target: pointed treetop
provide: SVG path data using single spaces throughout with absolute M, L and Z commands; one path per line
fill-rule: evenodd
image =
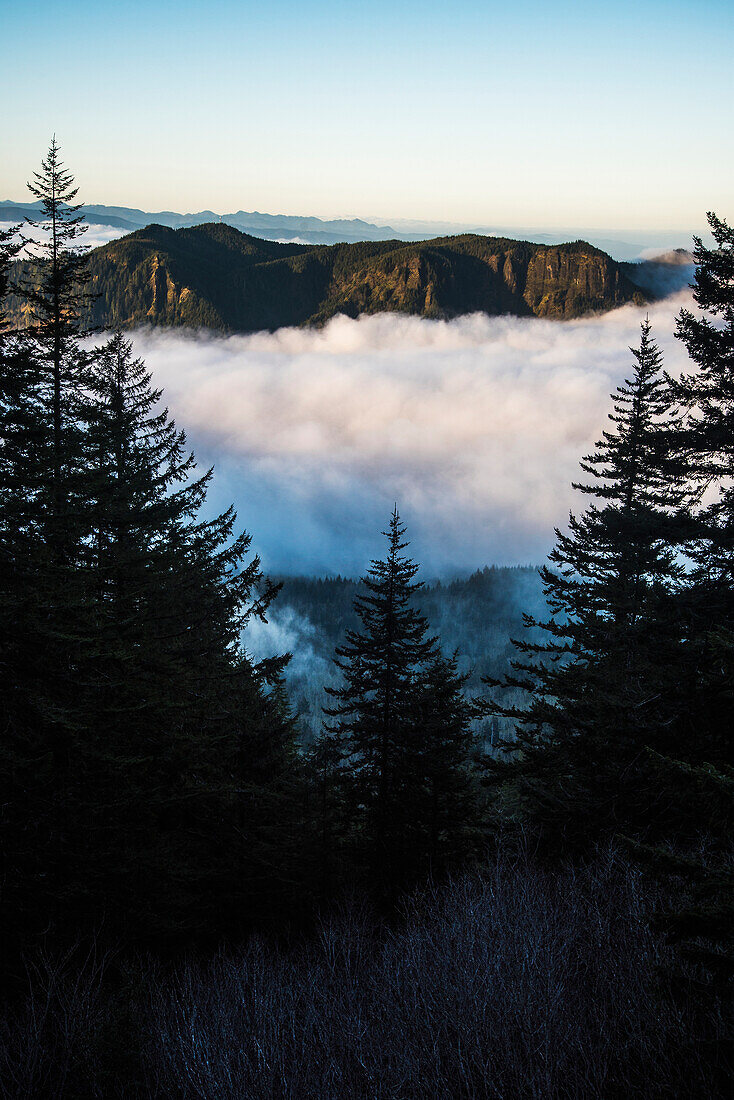
M 34 173 L 33 178 L 27 185 L 31 195 L 40 200 L 43 217 L 42 221 L 51 222 L 58 236 L 67 242 L 87 231 L 87 226 L 79 212 L 83 207 L 82 203 L 73 203 L 78 193 L 73 174 L 67 170 L 60 157 L 60 147 L 54 134 L 46 157 L 41 161 L 41 170 Z M 26 218 L 27 224 L 35 226 L 37 222 L 30 218 Z

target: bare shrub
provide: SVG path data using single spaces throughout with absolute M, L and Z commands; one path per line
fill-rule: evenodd
M 27 1100 L 38 1097 L 53 1099 L 102 1096 L 101 1084 L 97 1084 L 101 1039 L 110 1009 L 110 1000 L 103 986 L 107 957 L 98 955 L 95 945 L 83 953 L 78 947 L 60 956 L 42 952 L 26 964 L 27 994 L 8 1008 L 0 1021 L 0 1096 L 14 1100 Z
M 318 940 L 291 952 L 273 950 L 256 941 L 236 956 L 221 955 L 208 964 L 186 966 L 151 995 L 147 1068 L 150 1094 L 201 1100 L 387 1098 L 577 1098 L 716 1096 L 715 1074 L 692 1031 L 695 1021 L 685 999 L 675 999 L 658 977 L 664 950 L 647 929 L 642 879 L 621 860 L 611 855 L 582 870 L 543 871 L 526 860 L 501 860 L 481 873 L 414 896 L 397 926 L 386 929 L 355 908 L 323 924 Z M 713 1036 L 724 1023 L 711 1018 L 705 1024 Z

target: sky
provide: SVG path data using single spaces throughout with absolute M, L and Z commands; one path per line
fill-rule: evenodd
M 629 347 L 639 344 L 640 323 L 648 312 L 670 373 L 691 367 L 683 346 L 673 336 L 677 311 L 692 301 L 686 289 L 648 307 L 629 305 L 604 315 L 566 322 L 476 314 L 444 322 L 394 314 L 334 319 L 322 329 L 281 329 L 277 332 L 225 337 L 159 329 L 133 333 L 135 354 L 142 356 L 178 425 L 184 427 L 202 468 L 216 467 L 207 507 L 215 512 L 233 503 L 268 571 L 288 573 L 360 575 L 384 543 L 380 536 L 396 501 L 405 520 L 415 556 L 428 575 L 446 575 L 491 564 L 541 564 L 554 544 L 554 527 L 564 525 L 570 509 L 588 505 L 570 486 L 579 476 L 579 462 L 608 425 L 610 395 L 630 374 L 633 362 Z
M 734 144 L 730 139 L 734 93 L 734 4 L 729 0 L 556 0 L 455 0 L 371 0 L 370 4 L 331 0 L 244 0 L 113 2 L 106 0 L 0 0 L 0 62 L 4 79 L 4 118 L 0 164 L 0 198 L 26 200 L 25 184 L 55 133 L 85 201 L 160 210 L 229 212 L 239 209 L 304 215 L 436 220 L 483 224 L 701 230 L 707 208 L 734 217 Z

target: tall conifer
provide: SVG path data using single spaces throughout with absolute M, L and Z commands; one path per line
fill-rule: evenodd
M 204 929 L 212 918 L 211 905 L 221 910 L 213 925 L 238 917 L 224 899 L 238 897 L 241 910 L 244 867 L 257 856 L 260 891 L 268 889 L 261 864 L 270 862 L 272 880 L 277 879 L 279 857 L 271 831 L 284 829 L 290 814 L 278 792 L 294 763 L 289 709 L 277 691 L 283 660 L 273 659 L 256 668 L 245 655 L 241 636 L 251 615 L 263 616 L 277 590 L 262 575 L 258 557 L 249 558 L 250 535 L 235 532 L 234 508 L 210 520 L 199 517 L 213 471 L 198 475 L 184 435 L 171 420 L 141 360 L 133 358 L 131 343 L 118 331 L 97 354 L 89 372 L 89 393 L 85 407 L 90 531 L 81 568 L 93 614 L 77 707 L 87 732 L 80 746 L 78 777 L 80 802 L 88 785 L 101 814 L 94 866 L 90 865 L 88 887 L 109 905 L 115 896 L 138 903 L 155 925 Z M 249 911 L 268 905 L 249 884 Z M 140 910 L 133 917 L 142 926 L 150 922 Z
M 541 623 L 528 619 L 528 625 L 544 630 L 546 641 L 516 643 L 522 658 L 506 684 L 530 692 L 529 705 L 509 708 L 496 703 L 492 710 L 514 720 L 518 731 L 512 759 L 491 766 L 501 778 L 513 778 L 522 807 L 551 846 L 583 846 L 606 832 L 647 827 L 661 811 L 645 748 L 669 749 L 670 695 L 679 658 L 679 618 L 670 598 L 683 572 L 675 548 L 679 512 L 685 499 L 683 464 L 667 451 L 667 433 L 675 417 L 659 351 L 645 320 L 639 347 L 632 350 L 635 374 L 615 393 L 612 426 L 580 466 L 594 481 L 573 487 L 593 500 L 581 516 L 570 515 L 568 532 L 556 531 L 557 543 L 542 574 L 551 618 Z
M 76 193 L 54 141 L 30 190 L 42 203 L 41 240 L 27 243 L 31 255 L 24 265 L 30 272 L 24 283 L 12 288 L 26 298 L 31 325 L 6 339 L 3 370 L 0 524 L 4 567 L 3 608 L 9 642 L 4 652 L 8 665 L 8 723 L 3 748 L 4 821 L 9 836 L 5 917 L 29 928 L 53 928 L 56 916 L 49 899 L 67 890 L 73 747 L 78 732 L 74 696 L 80 672 L 80 645 L 85 634 L 87 609 L 78 568 L 84 535 L 81 479 L 83 472 L 79 403 L 83 390 L 80 313 L 83 262 L 74 243 L 83 230 L 76 213 L 66 206 Z M 45 867 L 38 859 L 45 852 Z
M 731 867 L 731 838 L 734 825 L 734 746 L 732 740 L 732 714 L 734 706 L 734 379 L 734 230 L 712 212 L 707 216 L 715 244 L 709 249 L 696 237 L 694 299 L 700 311 L 680 310 L 676 335 L 684 343 L 697 369 L 670 383 L 686 415 L 683 424 L 671 435 L 670 444 L 685 452 L 690 477 L 704 497 L 692 513 L 685 548 L 691 567 L 678 598 L 684 658 L 679 679 L 672 692 L 676 705 L 677 743 L 666 753 L 653 756 L 658 785 L 666 794 L 677 826 L 663 846 L 634 845 L 636 852 L 661 875 L 676 882 L 670 898 L 658 920 L 688 960 L 694 960 L 714 983 L 725 985 L 734 978 L 734 874 Z
M 374 561 L 362 582 L 366 592 L 354 601 L 362 629 L 347 632 L 345 644 L 337 649 L 335 663 L 343 678 L 340 687 L 328 689 L 336 704 L 325 713 L 335 721 L 327 728 L 333 740 L 328 758 L 332 771 L 338 764 L 336 749 L 355 787 L 356 830 L 370 876 L 387 898 L 428 866 L 432 856 L 437 864 L 451 848 L 461 848 L 456 836 L 470 824 L 467 765 L 471 739 L 469 729 L 470 709 L 461 695 L 464 682 L 452 661 L 442 658 L 437 637 L 429 635 L 427 621 L 414 604 L 423 584 L 415 580 L 419 566 L 402 553 L 408 546 L 396 507 L 390 519 L 386 558 Z
M 39 358 L 47 365 L 50 376 L 51 423 L 53 447 L 53 511 L 58 537 L 68 489 L 68 466 L 74 443 L 66 438 L 72 430 L 74 417 L 73 400 L 80 381 L 82 356 L 78 342 L 83 334 L 80 318 L 82 306 L 90 300 L 87 283 L 86 258 L 80 239 L 88 228 L 81 214 L 82 204 L 73 203 L 78 193 L 73 176 L 61 161 L 59 145 L 54 135 L 46 157 L 28 185 L 30 192 L 40 202 L 40 218 L 28 224 L 42 231 L 40 239 L 31 245 L 33 256 L 30 276 L 20 289 L 29 308 L 29 328 L 37 342 Z
M 277 915 L 294 902 L 298 835 L 297 764 L 289 709 L 282 690 L 280 658 L 255 664 L 247 657 L 242 636 L 251 615 L 264 615 L 277 589 L 263 577 L 246 533 L 237 533 L 234 509 L 208 520 L 201 516 L 213 471 L 198 474 L 184 437 L 159 406 L 160 394 L 120 333 L 89 355 L 82 348 L 83 261 L 74 244 L 82 230 L 71 176 L 62 168 L 55 141 L 33 185 L 44 206 L 46 236 L 23 291 L 34 310 L 34 324 L 9 343 L 2 335 L 2 384 L 0 396 L 0 552 L 6 566 L 0 586 L 4 706 L 0 774 L 5 865 L 1 921 L 7 935 L 74 935 L 81 926 L 105 920 L 107 928 L 136 936 L 203 936 L 241 928 L 250 918 Z

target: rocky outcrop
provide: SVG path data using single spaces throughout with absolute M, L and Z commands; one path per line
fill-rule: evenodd
M 553 248 L 548 248 L 534 255 L 528 266 L 523 297 L 534 314 L 541 316 L 564 318 L 576 317 L 588 312 L 603 310 L 630 300 L 630 283 L 610 257 L 598 252 L 584 252 L 582 248 L 571 252 Z

